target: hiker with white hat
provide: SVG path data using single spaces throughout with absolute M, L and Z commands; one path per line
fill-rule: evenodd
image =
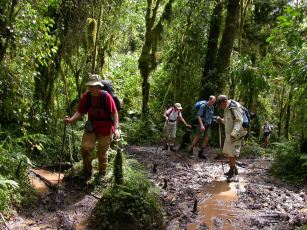
M 85 114 L 88 114 L 88 119 L 85 125 L 85 130 L 82 138 L 81 149 L 81 153 L 83 160 L 83 175 L 84 179 L 88 179 L 92 174 L 92 165 L 91 163 L 92 159 L 91 154 L 97 142 L 98 170 L 98 177 L 103 179 L 105 175 L 108 161 L 107 151 L 110 145 L 113 133 L 116 139 L 120 138 L 119 127 L 119 121 L 118 114 L 115 103 L 111 95 L 106 91 L 102 90 L 103 86 L 99 75 L 91 75 L 89 80 L 86 84 L 89 88 L 81 97 L 77 110 L 72 117 L 65 117 L 64 122 L 67 123 L 75 123 L 78 119 Z
M 182 107 L 180 103 L 175 103 L 174 106 L 170 107 L 169 109 L 165 111 L 163 115 L 165 119 L 164 130 L 165 140 L 165 144 L 162 150 L 167 150 L 169 145 L 171 151 L 175 152 L 174 146 L 176 137 L 177 125 L 177 121 L 178 119 L 184 123 L 184 125 L 190 128 L 191 128 L 191 125 L 187 124 L 183 117 L 181 113 Z

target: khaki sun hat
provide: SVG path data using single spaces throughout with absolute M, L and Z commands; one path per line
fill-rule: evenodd
M 182 110 L 182 107 L 180 103 L 175 103 L 174 106 L 175 107 L 180 110 Z
M 100 76 L 96 74 L 92 74 L 89 79 L 89 80 L 86 84 L 86 85 L 91 86 L 100 86 L 102 88 L 105 86 L 102 84 Z

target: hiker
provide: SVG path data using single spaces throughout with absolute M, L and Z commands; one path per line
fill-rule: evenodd
M 88 89 L 81 97 L 77 110 L 72 117 L 65 117 L 64 122 L 67 123 L 75 123 L 77 119 L 86 114 L 88 114 L 88 120 L 85 126 L 85 130 L 83 134 L 81 145 L 81 153 L 83 160 L 83 173 L 82 177 L 86 179 L 90 178 L 92 174 L 92 165 L 91 163 L 92 159 L 91 154 L 95 146 L 96 142 L 98 142 L 97 146 L 98 166 L 98 178 L 103 179 L 105 175 L 108 161 L 107 151 L 110 145 L 113 132 L 116 139 L 120 139 L 118 114 L 115 103 L 111 95 L 107 92 L 102 90 L 103 86 L 99 75 L 91 75 L 90 81 L 86 83 Z
M 204 151 L 208 146 L 209 139 L 211 134 L 211 125 L 213 121 L 214 113 L 214 106 L 213 106 L 216 101 L 216 97 L 212 95 L 211 94 L 208 101 L 203 103 L 202 104 L 199 109 L 197 113 L 197 118 L 195 123 L 196 130 L 196 134 L 192 142 L 192 144 L 191 149 L 189 153 L 192 154 L 194 149 L 198 143 L 203 132 L 204 138 L 200 149 L 198 153 L 198 157 L 201 158 L 206 159 L 206 157 Z
M 224 110 L 224 118 L 217 117 L 217 122 L 225 124 L 225 139 L 224 143 L 223 152 L 229 159 L 229 164 L 230 168 L 228 172 L 224 173 L 227 177 L 229 179 L 236 175 L 238 175 L 238 171 L 236 167 L 236 158 L 239 157 L 242 141 L 247 132 L 243 126 L 242 127 L 243 121 L 243 110 L 238 102 L 233 100 L 229 100 L 226 95 L 219 95 L 217 98 L 217 107 Z
M 182 107 L 180 103 L 175 103 L 174 106 L 170 107 L 169 109 L 165 111 L 163 115 L 165 119 L 164 130 L 165 140 L 165 144 L 162 150 L 168 150 L 168 146 L 170 146 L 170 150 L 174 152 L 176 151 L 174 148 L 175 141 L 176 137 L 177 124 L 177 120 L 178 118 L 183 122 L 186 127 L 191 128 L 191 125 L 187 124 L 183 117 L 181 113 Z
M 271 124 L 267 121 L 266 121 L 262 128 L 263 130 L 263 143 L 264 147 L 267 147 L 269 143 L 269 141 L 272 131 L 274 127 L 275 126 Z

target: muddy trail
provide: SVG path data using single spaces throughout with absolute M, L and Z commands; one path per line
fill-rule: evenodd
M 306 206 L 307 198 L 306 191 L 306 186 L 297 187 L 297 186 L 286 185 L 269 175 L 268 171 L 272 162 L 270 159 L 240 159 L 238 167 L 238 182 L 227 183 L 223 174 L 223 169 L 221 160 L 216 160 L 215 153 L 218 151 L 213 149 L 207 151 L 208 159 L 204 160 L 196 157 L 190 157 L 184 152 L 156 151 L 156 148 L 148 147 L 130 146 L 127 150 L 129 153 L 130 157 L 138 159 L 146 168 L 149 173 L 150 180 L 157 186 L 161 188 L 161 198 L 165 213 L 166 229 L 186 229 L 190 230 L 199 229 L 293 229 L 297 226 L 302 226 L 307 223 L 307 210 Z M 224 159 L 224 168 L 225 172 L 229 169 Z
M 165 228 L 170 230 L 185 229 L 189 230 L 200 229 L 293 229 L 298 225 L 301 230 L 303 225 L 307 223 L 306 193 L 307 189 L 306 185 L 302 187 L 287 185 L 270 176 L 268 170 L 272 162 L 267 159 L 240 159 L 238 181 L 227 183 L 224 178 L 221 160 L 216 160 L 214 154 L 216 150 L 208 151 L 208 159 L 204 160 L 196 157 L 188 157 L 185 152 L 156 151 L 156 147 L 134 146 L 126 147 L 127 157 L 137 159 L 145 168 L 152 183 L 159 188 L 160 199 L 164 210 Z M 40 201 L 34 210 L 28 209 L 13 215 L 6 223 L 6 228 L 0 220 L 0 229 L 45 229 L 76 229 L 80 230 L 87 229 L 88 220 L 98 200 L 99 196 L 93 188 L 81 187 L 73 183 L 62 183 L 58 189 L 48 189 L 41 180 L 34 175 L 30 175 L 31 180 L 40 194 Z M 224 160 L 224 171 L 229 170 Z M 52 177 L 58 177 L 50 172 L 45 172 Z

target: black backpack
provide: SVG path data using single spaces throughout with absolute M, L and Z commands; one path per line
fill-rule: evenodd
M 120 101 L 118 97 L 115 94 L 112 85 L 111 81 L 103 80 L 101 81 L 104 86 L 102 90 L 102 106 L 101 106 L 107 113 L 111 113 L 108 111 L 107 110 L 105 105 L 106 97 L 106 92 L 108 92 L 112 97 L 114 101 L 118 112 L 120 111 L 121 107 Z M 90 93 L 87 93 L 86 104 L 86 109 L 88 110 L 90 108 L 91 104 L 91 98 Z
M 107 91 L 112 97 L 116 105 L 116 106 L 118 113 L 121 109 L 121 104 L 119 99 L 115 93 L 113 89 L 111 81 L 106 80 L 102 80 L 101 83 L 104 85 L 103 90 Z

